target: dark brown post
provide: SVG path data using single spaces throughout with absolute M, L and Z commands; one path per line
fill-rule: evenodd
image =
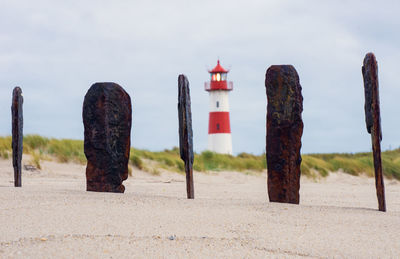
M 299 204 L 300 174 L 301 156 L 300 152 L 303 129 L 302 113 L 303 109 L 303 98 L 301 92 L 301 86 L 299 82 L 299 77 L 294 67 L 290 65 L 277 65 L 267 68 L 265 83 L 268 103 L 267 106 L 267 121 L 266 152 L 268 175 L 268 193 L 270 202 L 281 202 Z
M 379 211 L 386 211 L 384 181 L 382 173 L 381 152 L 381 148 L 380 143 L 382 139 L 381 123 L 380 118 L 379 86 L 378 77 L 378 69 L 376 59 L 373 53 L 368 53 L 365 57 L 363 63 L 362 71 L 364 83 L 365 97 L 365 111 L 367 132 L 371 134 L 373 153 L 376 189 L 379 207 Z
M 191 105 L 190 96 L 189 83 L 185 75 L 179 75 L 178 80 L 178 106 L 179 128 L 179 134 L 180 156 L 183 161 L 184 161 L 185 165 L 186 178 L 187 196 L 188 199 L 194 199 L 193 169 L 194 154 L 193 153 L 193 137 L 192 126 Z
M 128 164 L 130 152 L 130 138 L 132 114 L 131 101 L 130 97 L 126 91 L 120 86 L 114 83 L 97 83 L 92 85 L 85 96 L 83 107 L 84 139 L 84 151 L 87 158 L 86 178 L 87 180 L 87 191 L 110 192 L 116 192 L 123 193 L 125 188 L 122 182 L 128 178 Z
M 12 148 L 13 156 L 14 178 L 14 187 L 22 187 L 21 172 L 21 164 L 23 149 L 23 102 L 22 91 L 20 87 L 15 87 L 13 91 L 12 104 L 11 110 L 12 112 Z

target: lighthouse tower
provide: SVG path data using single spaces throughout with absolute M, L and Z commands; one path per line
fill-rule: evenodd
M 208 141 L 208 150 L 218 153 L 227 154 L 232 154 L 232 144 L 230 124 L 229 105 L 228 94 L 233 88 L 233 83 L 227 81 L 227 74 L 229 71 L 223 68 L 218 59 L 217 65 L 211 70 L 209 72 L 211 76 L 211 81 L 205 83 L 205 90 L 209 92 L 209 118 Z

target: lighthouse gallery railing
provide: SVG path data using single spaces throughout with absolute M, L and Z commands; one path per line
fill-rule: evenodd
M 215 88 L 211 89 L 211 82 L 206 82 L 204 83 L 204 87 L 206 91 L 215 90 L 229 90 L 227 91 L 233 90 L 233 82 L 231 81 L 227 81 L 226 83 L 226 87 L 218 87 L 220 86 L 214 87 Z M 225 81 L 220 81 L 217 83 L 221 83 Z M 214 80 L 214 84 L 216 83 Z

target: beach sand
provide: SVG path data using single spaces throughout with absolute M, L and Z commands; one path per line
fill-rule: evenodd
M 74 164 L 62 164 L 47 161 L 42 163 L 43 169 L 35 172 L 23 171 L 22 188 L 14 188 L 11 160 L 0 160 L 0 258 L 208 258 L 270 258 L 303 257 L 319 258 L 332 257 L 365 258 L 400 258 L 400 182 L 385 178 L 387 213 L 379 212 L 373 178 L 351 176 L 343 173 L 332 173 L 326 178 L 315 181 L 302 176 L 300 205 L 273 203 L 268 202 L 265 173 L 249 175 L 234 172 L 194 173 L 195 200 L 187 200 L 184 175 L 165 172 L 156 176 L 134 169 L 133 176 L 124 182 L 126 189 L 124 194 L 85 192 L 85 166 Z

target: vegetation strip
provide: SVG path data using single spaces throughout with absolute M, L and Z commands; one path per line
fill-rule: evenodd
M 353 175 L 365 174 L 371 177 L 374 175 L 373 159 L 370 152 L 363 153 L 354 153 L 308 154 L 302 155 L 301 174 L 313 177 L 325 177 L 331 172 L 342 170 L 346 173 Z M 48 138 L 37 135 L 26 135 L 23 140 L 24 154 L 31 154 L 31 161 L 33 165 L 40 169 L 40 161 L 45 160 L 50 160 L 54 158 L 59 162 L 65 163 L 70 162 L 85 164 L 86 160 L 83 150 L 83 140 L 59 139 Z M 266 169 L 266 163 L 265 154 L 260 155 L 256 155 L 245 153 L 241 153 L 236 156 L 217 154 L 209 151 L 205 151 L 199 154 L 195 154 L 194 164 L 193 167 L 195 171 L 203 172 L 212 171 L 235 171 L 248 173 L 255 172 L 261 172 Z M 175 147 L 173 149 L 155 152 L 131 148 L 130 161 L 130 165 L 153 174 L 159 174 L 160 169 L 164 169 L 184 174 L 184 164 L 180 157 L 179 148 Z M 383 172 L 386 177 L 400 180 L 400 149 L 393 150 L 382 152 L 382 158 Z M 7 159 L 11 157 L 11 136 L 0 137 L 0 157 Z

